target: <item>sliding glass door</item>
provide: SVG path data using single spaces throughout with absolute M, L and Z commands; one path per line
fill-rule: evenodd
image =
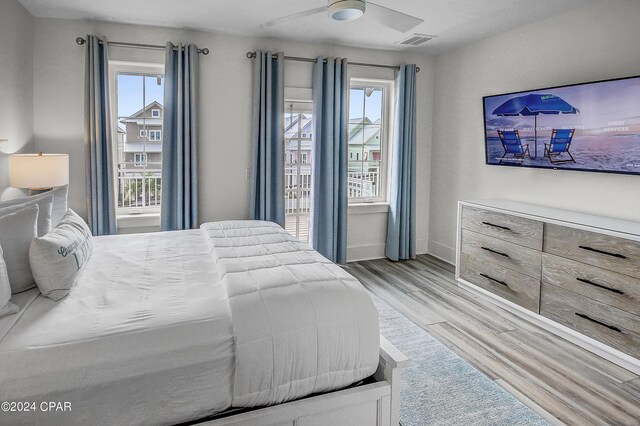
M 284 117 L 285 169 L 285 204 L 286 230 L 291 234 L 302 241 L 308 241 L 309 229 L 310 195 L 311 187 L 312 143 L 313 127 L 311 109 L 301 108 L 298 104 L 289 104 Z

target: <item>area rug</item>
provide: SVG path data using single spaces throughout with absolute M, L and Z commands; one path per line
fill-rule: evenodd
M 549 425 L 546 421 L 466 361 L 439 342 L 429 334 L 397 311 L 375 296 L 371 295 L 379 313 L 381 334 L 408 357 L 412 362 L 402 371 L 401 404 L 401 422 L 403 426 L 448 425 L 462 426 L 469 425 L 477 426 L 494 425 Z

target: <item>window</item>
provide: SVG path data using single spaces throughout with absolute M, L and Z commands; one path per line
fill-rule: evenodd
M 134 153 L 134 165 L 140 167 L 138 166 L 142 166 L 146 165 L 147 161 L 147 154 L 145 153 Z
M 117 183 L 117 200 L 116 211 L 119 218 L 135 214 L 143 214 L 156 217 L 160 213 L 161 191 L 162 144 L 157 143 L 162 140 L 161 112 L 164 101 L 164 65 L 110 61 L 110 73 L 113 104 L 114 129 L 121 128 L 120 144 L 114 140 L 114 150 L 118 150 L 116 169 Z
M 161 137 L 162 131 L 160 130 L 149 130 L 149 140 L 152 141 L 161 141 Z
M 348 190 L 349 200 L 353 202 L 373 201 L 386 202 L 386 184 L 388 148 L 388 137 L 391 109 L 390 102 L 394 82 L 385 80 L 366 80 L 353 78 L 351 81 L 349 107 L 348 168 Z

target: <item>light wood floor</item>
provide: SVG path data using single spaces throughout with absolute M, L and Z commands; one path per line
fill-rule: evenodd
M 430 256 L 423 255 L 414 261 L 392 262 L 385 259 L 350 263 L 344 267 L 356 277 L 372 292 L 398 310 L 515 396 L 552 424 L 587 425 L 595 424 L 640 425 L 640 377 L 546 331 L 537 327 L 457 286 L 452 266 Z

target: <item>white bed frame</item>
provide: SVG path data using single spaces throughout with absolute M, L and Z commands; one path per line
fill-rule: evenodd
M 376 382 L 342 390 L 323 394 L 277 405 L 203 422 L 197 424 L 209 426 L 231 425 L 236 426 L 326 426 L 336 425 L 371 426 L 398 426 L 400 418 L 400 370 L 409 362 L 408 358 L 382 336 L 380 336 L 380 355 L 378 369 L 374 375 Z

